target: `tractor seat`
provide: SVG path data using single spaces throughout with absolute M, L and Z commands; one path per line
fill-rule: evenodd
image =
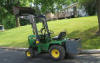
M 63 39 L 66 35 L 66 32 L 60 32 L 59 35 L 52 38 L 54 40 L 59 40 Z

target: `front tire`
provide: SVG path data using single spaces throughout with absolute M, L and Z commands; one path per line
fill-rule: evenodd
M 27 58 L 33 58 L 34 57 L 34 53 L 32 49 L 33 48 L 28 48 L 30 49 L 26 50 L 25 54 Z
M 49 50 L 49 53 L 51 57 L 55 60 L 60 60 L 64 59 L 65 55 L 65 50 L 63 46 L 56 45 L 52 45 Z

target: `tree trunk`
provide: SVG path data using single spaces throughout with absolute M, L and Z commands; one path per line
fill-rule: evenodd
M 20 26 L 20 22 L 19 17 L 16 16 L 16 27 L 19 27 Z
M 73 7 L 74 12 L 73 10 L 74 17 L 77 17 L 77 7 L 75 7 L 77 6 Z
M 1 17 L 0 24 L 1 26 L 2 24 L 2 19 Z
M 98 21 L 99 26 L 99 30 L 97 34 L 99 34 L 100 36 L 100 0 L 96 0 L 97 11 Z

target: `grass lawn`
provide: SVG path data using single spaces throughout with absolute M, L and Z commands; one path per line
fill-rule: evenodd
M 88 17 L 83 17 L 79 18 L 67 19 L 60 20 L 50 21 L 48 22 L 49 28 L 49 29 L 54 31 L 54 34 L 52 36 L 58 35 L 59 33 L 60 32 L 64 30 L 67 32 L 67 36 L 70 38 L 76 38 L 80 37 L 82 40 L 82 48 L 87 49 L 96 49 L 100 48 L 100 36 L 96 36 L 96 32 L 98 31 L 98 25 L 97 16 L 92 16 Z M 27 38 L 29 34 L 30 35 L 32 34 L 32 30 L 30 25 L 25 25 L 27 26 L 22 26 L 20 27 L 7 30 L 3 31 L 5 32 L 0 32 L 0 46 L 13 47 L 28 47 L 28 42 Z M 39 25 L 39 28 L 41 24 L 40 23 L 36 24 Z

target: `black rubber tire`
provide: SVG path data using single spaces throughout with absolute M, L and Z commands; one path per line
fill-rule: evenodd
M 25 51 L 25 54 L 27 58 L 33 58 L 35 56 L 33 51 L 32 48 L 29 48 L 29 49 Z M 27 56 L 27 52 L 30 52 L 30 56 Z
M 65 55 L 65 50 L 63 46 L 56 45 L 53 45 L 49 48 L 49 52 L 50 56 L 54 59 L 52 60 L 57 60 L 55 61 L 60 60 L 64 59 Z M 55 49 L 59 50 L 60 54 L 61 55 L 57 58 L 54 58 L 51 54 L 51 52 L 54 48 Z

